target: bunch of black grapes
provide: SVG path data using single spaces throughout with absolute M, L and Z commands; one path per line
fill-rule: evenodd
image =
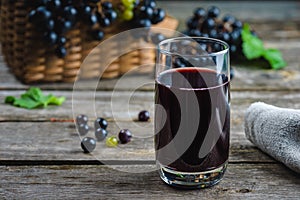
M 222 40 L 229 44 L 230 48 L 230 52 L 232 56 L 237 55 L 242 52 L 242 40 L 241 35 L 243 24 L 240 20 L 236 19 L 234 16 L 227 14 L 221 19 L 219 19 L 220 13 L 220 9 L 214 6 L 212 6 L 206 10 L 203 8 L 196 8 L 194 11 L 193 16 L 188 19 L 186 23 L 187 29 L 185 33 L 190 36 L 208 37 Z
M 80 20 L 84 24 L 86 24 L 89 28 L 88 30 L 90 35 L 96 40 L 101 40 L 104 36 L 103 28 L 108 26 L 117 19 L 117 12 L 113 8 L 112 3 L 108 2 L 101 2 L 101 9 L 99 9 L 99 4 L 100 0 L 30 0 L 26 0 L 25 5 L 29 7 L 31 10 L 29 14 L 29 20 L 34 26 L 42 35 L 47 45 L 54 47 L 56 55 L 61 58 L 65 57 L 67 53 L 65 46 L 66 40 L 65 33 L 75 27 Z
M 65 33 L 75 27 L 78 22 L 80 21 L 88 26 L 88 34 L 95 40 L 102 40 L 104 36 L 104 28 L 109 26 L 118 18 L 129 21 L 132 26 L 128 28 L 149 27 L 153 24 L 156 24 L 162 21 L 165 17 L 165 11 L 159 8 L 156 8 L 156 4 L 154 0 L 121 0 L 119 8 L 113 8 L 113 4 L 109 1 L 91 0 L 25 0 L 25 5 L 30 7 L 29 20 L 34 26 L 43 36 L 45 43 L 50 46 L 54 47 L 56 55 L 61 58 L 65 57 L 67 53 L 65 45 L 66 41 Z

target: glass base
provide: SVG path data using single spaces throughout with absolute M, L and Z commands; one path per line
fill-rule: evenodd
M 227 162 L 226 162 L 221 166 L 213 170 L 201 172 L 181 172 L 170 169 L 166 167 L 165 167 L 158 162 L 159 173 L 162 180 L 167 184 L 176 187 L 184 189 L 190 189 L 203 188 L 210 187 L 218 183 L 222 178 L 226 170 L 227 166 Z

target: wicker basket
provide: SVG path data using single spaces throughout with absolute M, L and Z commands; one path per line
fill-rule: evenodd
M 45 46 L 40 35 L 28 21 L 28 17 L 29 9 L 24 6 L 24 0 L 19 0 L 12 3 L 8 0 L 1 0 L 0 24 L 0 40 L 2 47 L 2 52 L 8 66 L 16 77 L 24 83 L 49 82 L 74 82 L 76 78 L 82 62 L 84 59 L 99 42 L 89 40 L 86 31 L 81 31 L 86 28 L 80 23 L 74 28 L 66 34 L 67 42 L 65 46 L 68 52 L 67 56 L 63 58 L 59 58 L 53 53 L 54 51 L 51 47 Z M 113 78 L 125 73 L 131 69 L 149 62 L 149 60 L 154 60 L 155 54 L 154 49 L 142 50 L 136 50 L 122 56 L 117 59 L 103 72 L 103 66 L 101 66 L 101 52 L 93 51 L 89 58 L 89 64 L 84 66 L 81 70 L 80 77 L 87 78 L 99 77 L 100 73 L 105 78 Z M 120 27 L 116 25 L 106 31 L 106 38 L 120 31 L 117 27 Z M 149 66 L 142 69 L 140 73 L 150 72 L 154 66 Z M 177 21 L 173 19 L 171 19 L 170 26 L 175 29 L 177 25 Z M 117 42 L 108 47 L 111 50 L 119 48 Z

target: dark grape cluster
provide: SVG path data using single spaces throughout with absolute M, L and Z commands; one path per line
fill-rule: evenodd
M 119 143 L 124 144 L 125 144 L 131 141 L 132 137 L 132 133 L 127 129 L 122 129 L 118 134 L 118 138 L 115 136 L 106 137 L 108 136 L 108 132 L 106 129 L 108 125 L 108 123 L 105 118 L 98 117 L 94 122 L 95 135 L 95 139 L 91 137 L 84 137 L 81 141 L 81 146 L 84 153 L 89 153 L 93 151 L 96 147 L 96 140 L 99 141 L 103 141 L 105 138 L 106 140 L 105 142 L 108 147 L 116 147 Z M 89 132 L 90 128 L 88 125 L 88 118 L 85 114 L 81 114 L 77 116 L 76 117 L 75 121 L 78 132 L 81 136 L 85 136 Z M 149 120 L 150 118 L 150 114 L 147 110 L 143 110 L 139 112 L 138 116 L 138 120 L 144 122 Z
M 104 140 L 107 137 L 108 133 L 106 129 L 108 125 L 107 121 L 103 118 L 98 117 L 94 122 L 94 128 L 95 132 L 94 133 L 97 140 L 100 141 Z M 80 115 L 78 115 L 75 120 L 78 133 L 82 136 L 83 136 L 87 135 L 90 129 L 90 128 L 88 125 L 88 118 L 86 115 L 82 114 Z M 88 137 L 84 137 L 81 142 L 81 146 L 82 148 L 85 153 L 89 153 L 93 151 L 95 149 L 96 145 L 96 141 L 94 138 Z
M 235 55 L 242 52 L 242 43 L 241 34 L 243 23 L 237 19 L 233 16 L 228 14 L 219 19 L 220 13 L 221 13 L 219 7 L 213 6 L 206 10 L 203 8 L 196 8 L 194 11 L 193 16 L 188 19 L 186 23 L 187 29 L 185 33 L 190 36 L 208 37 L 222 40 L 226 42 L 230 45 L 230 51 L 231 55 Z
M 89 33 L 95 40 L 99 40 L 103 39 L 104 35 L 103 28 L 109 26 L 113 21 L 117 19 L 117 13 L 110 2 L 101 2 L 101 9 L 99 9 L 99 4 L 100 0 L 29 0 L 25 0 L 25 6 L 29 7 L 31 10 L 29 14 L 29 20 L 43 36 L 46 43 L 50 46 L 54 47 L 56 55 L 61 58 L 66 56 L 67 52 L 65 45 L 67 41 L 65 33 L 75 27 L 78 22 L 81 21 L 89 27 L 88 29 Z
M 115 136 L 106 137 L 108 136 L 108 132 L 106 129 L 108 125 L 108 123 L 105 118 L 98 117 L 94 122 L 94 129 L 95 139 L 91 137 L 84 137 L 81 141 L 81 146 L 84 153 L 89 153 L 93 151 L 96 147 L 96 141 L 102 141 L 106 139 L 105 143 L 109 147 L 116 147 L 119 143 L 124 144 L 125 144 L 131 141 L 132 137 L 132 133 L 127 129 L 122 129 L 118 134 L 118 138 Z M 85 114 L 81 114 L 77 116 L 76 117 L 75 121 L 77 129 L 77 130 L 80 136 L 84 136 L 88 134 L 90 128 L 88 125 L 88 118 Z M 138 120 L 141 121 L 148 121 L 150 118 L 150 114 L 148 111 L 144 110 L 140 112 L 139 111 Z
M 87 134 L 89 130 L 88 121 L 88 117 L 86 115 L 80 114 L 82 115 L 78 115 L 76 118 L 76 124 L 78 132 L 81 136 L 83 136 Z

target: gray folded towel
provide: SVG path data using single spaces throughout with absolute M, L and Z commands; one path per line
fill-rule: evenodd
M 285 108 L 280 108 L 260 102 L 252 104 L 248 109 L 245 116 L 245 129 L 246 137 L 254 144 L 263 151 L 284 164 L 291 169 L 299 173 L 300 173 L 300 110 L 289 109 Z

